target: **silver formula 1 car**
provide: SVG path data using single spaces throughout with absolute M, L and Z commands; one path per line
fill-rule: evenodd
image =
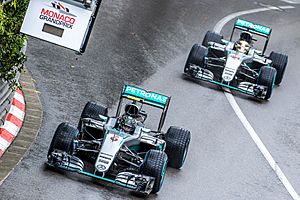
M 55 133 L 49 148 L 47 164 L 53 167 L 75 172 L 122 186 L 142 194 L 157 193 L 160 189 L 163 183 L 167 165 L 178 169 L 182 167 L 185 161 L 187 154 L 191 135 L 189 131 L 181 128 L 171 126 L 166 133 L 162 132 L 162 128 L 165 120 L 170 100 L 168 96 L 148 91 L 132 86 L 126 85 L 123 89 L 115 117 L 109 117 L 107 108 L 93 102 L 88 102 L 84 108 L 77 128 L 65 123 L 60 124 Z M 150 109 L 154 107 L 162 110 L 157 129 L 152 130 L 145 127 L 145 122 L 148 116 L 146 109 Z M 121 110 L 125 111 L 121 115 Z
M 268 44 L 272 29 L 265 26 L 241 19 L 237 19 L 235 24 L 229 41 L 223 39 L 223 36 L 215 32 L 208 31 L 203 40 L 202 45 L 196 44 L 193 46 L 190 52 L 184 68 L 184 73 L 190 77 L 210 82 L 232 89 L 263 99 L 270 99 L 274 85 L 279 85 L 282 81 L 288 60 L 288 56 L 283 54 L 277 53 L 272 51 L 269 56 L 264 55 Z M 253 35 L 265 38 L 265 42 L 262 50 L 254 49 L 254 43 L 258 40 Z M 241 31 L 239 40 L 234 43 L 233 38 L 236 29 Z

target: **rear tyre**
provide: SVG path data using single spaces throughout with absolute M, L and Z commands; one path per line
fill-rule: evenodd
M 204 63 L 204 59 L 207 53 L 207 48 L 204 47 L 198 44 L 194 44 L 188 56 L 188 58 L 185 65 L 184 70 L 185 73 L 188 72 L 190 65 L 193 64 L 202 67 Z
M 101 120 L 100 119 L 99 115 L 107 116 L 108 112 L 108 108 L 104 106 L 98 104 L 94 102 L 88 102 L 85 106 L 82 112 L 78 126 L 79 131 L 82 132 L 81 128 L 82 122 L 81 118 L 89 118 L 97 120 Z
M 161 189 L 164 179 L 167 163 L 168 158 L 166 153 L 162 151 L 154 150 L 149 150 L 146 155 L 142 170 L 142 174 L 156 178 L 155 179 L 155 181 L 151 193 L 156 193 Z
M 275 82 L 276 85 L 279 85 L 282 81 L 285 71 L 288 61 L 288 56 L 283 54 L 277 53 L 272 51 L 269 57 L 270 60 L 272 60 L 272 67 L 274 67 L 275 68 L 277 72 Z
M 268 87 L 266 95 L 264 98 L 266 100 L 267 100 L 271 97 L 273 88 L 274 86 L 276 75 L 276 69 L 272 67 L 264 66 L 260 68 L 260 70 L 257 83 L 259 85 L 267 86 Z
M 180 169 L 183 165 L 185 161 L 187 154 L 189 146 L 191 135 L 190 131 L 177 127 L 171 126 L 165 135 L 166 147 L 166 152 L 169 158 L 168 165 L 173 168 Z
M 211 42 L 222 43 L 223 36 L 218 33 L 210 31 L 207 31 L 207 32 L 203 40 L 202 45 L 206 47 L 208 47 L 208 43 Z
M 65 152 L 71 155 L 73 154 L 74 146 L 74 140 L 77 134 L 78 134 L 78 130 L 74 127 L 66 123 L 61 123 L 57 128 L 55 132 L 48 151 L 48 157 L 56 148 L 56 150 L 60 150 Z

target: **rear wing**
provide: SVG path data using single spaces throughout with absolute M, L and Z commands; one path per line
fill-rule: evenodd
M 258 24 L 253 24 L 255 23 L 245 20 L 241 19 L 237 19 L 235 23 L 234 27 L 238 29 L 248 31 L 252 33 L 257 34 L 263 37 L 269 37 L 272 31 L 273 30 L 269 27 Z
M 134 86 L 126 85 L 123 87 L 122 96 L 123 97 L 139 102 L 153 106 L 163 109 L 167 106 L 170 100 L 170 97 L 157 93 L 151 91 L 147 91 L 141 88 L 136 87 Z
M 266 50 L 269 40 L 272 30 L 271 28 L 260 24 L 256 24 L 252 22 L 242 19 L 238 18 L 235 23 L 232 32 L 230 39 L 231 42 L 235 29 L 243 30 L 263 37 L 267 39 L 266 40 L 262 53 L 264 54 Z
M 165 120 L 171 97 L 161 94 L 150 91 L 144 90 L 144 89 L 129 85 L 125 85 L 123 88 L 120 99 L 117 111 L 117 116 L 119 116 L 121 111 L 120 111 L 123 97 L 124 98 L 129 99 L 138 102 L 152 106 L 163 110 L 160 119 L 158 130 L 160 132 L 163 126 Z

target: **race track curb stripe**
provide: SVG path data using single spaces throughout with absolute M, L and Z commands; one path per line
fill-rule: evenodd
M 5 123 L 0 128 L 0 157 L 1 157 L 16 137 L 18 134 L 23 124 L 23 122 L 25 114 L 25 102 L 23 93 L 19 88 L 15 93 L 12 101 L 12 105 L 8 113 Z

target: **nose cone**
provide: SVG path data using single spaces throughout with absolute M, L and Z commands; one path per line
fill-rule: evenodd
M 222 78 L 224 81 L 228 82 L 232 81 L 235 76 L 236 73 L 242 61 L 241 56 L 241 54 L 233 52 L 228 55 L 225 67 L 223 71 Z
M 224 81 L 229 82 L 232 80 L 232 76 L 228 75 L 223 75 L 222 78 Z

